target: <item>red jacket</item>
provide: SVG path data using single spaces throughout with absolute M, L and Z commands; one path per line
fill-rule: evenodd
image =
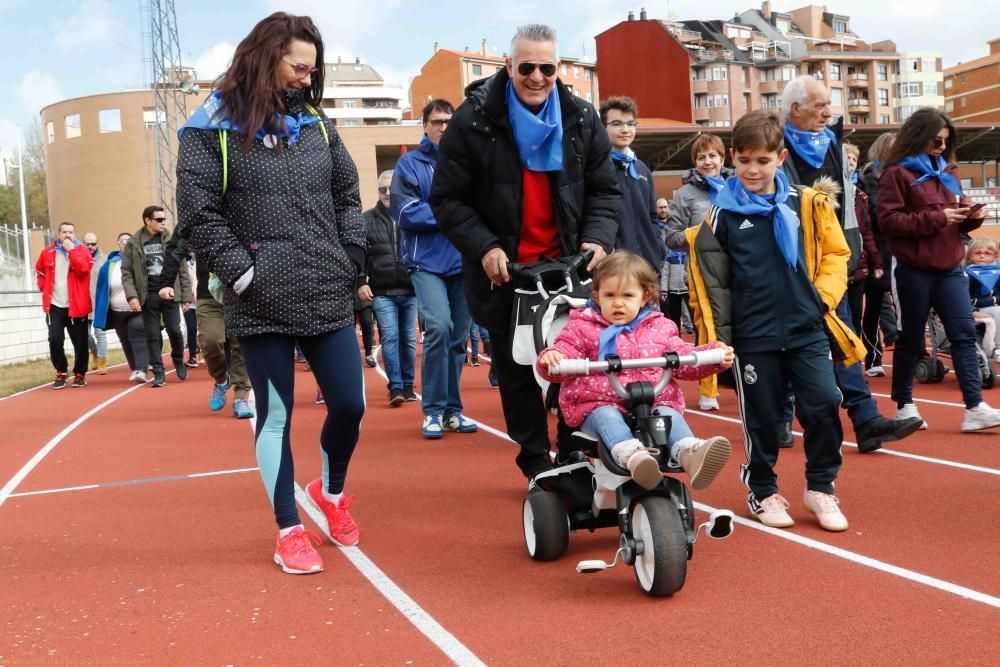
M 91 253 L 85 245 L 78 243 L 68 254 L 69 268 L 67 277 L 68 313 L 70 318 L 85 318 L 93 309 L 90 295 L 90 275 L 93 264 Z M 43 296 L 43 307 L 45 314 L 49 312 L 55 279 L 56 253 L 61 251 L 59 241 L 55 241 L 52 245 L 45 248 L 41 253 L 35 265 L 37 284 Z
M 981 226 L 982 220 L 967 219 L 961 223 L 949 225 L 943 212 L 944 208 L 957 208 L 967 205 L 966 197 L 953 194 L 935 178 L 930 178 L 916 186 L 912 185 L 920 176 L 896 164 L 885 169 L 879 180 L 877 209 L 879 226 L 887 240 L 890 251 L 899 261 L 913 268 L 930 271 L 950 271 L 961 263 L 965 250 L 961 236 Z M 949 170 L 954 176 L 956 167 L 950 166 Z

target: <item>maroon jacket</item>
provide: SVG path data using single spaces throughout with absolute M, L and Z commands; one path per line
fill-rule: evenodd
M 960 264 L 965 252 L 961 235 L 976 229 L 982 224 L 982 220 L 968 219 L 959 224 L 949 225 L 943 212 L 944 208 L 955 208 L 967 206 L 967 198 L 956 195 L 943 186 L 937 178 L 930 178 L 915 186 L 911 185 L 920 176 L 896 164 L 885 169 L 879 180 L 877 209 L 880 228 L 887 240 L 891 253 L 901 262 L 913 268 L 931 271 L 950 271 Z M 956 167 L 952 165 L 947 169 L 954 175 Z
M 863 243 L 861 259 L 856 270 L 851 278 L 851 282 L 859 282 L 865 280 L 869 274 L 873 274 L 876 270 L 883 269 L 882 258 L 877 246 L 872 229 L 871 220 L 869 212 L 869 202 L 867 194 L 858 187 L 855 191 L 855 208 L 856 216 Z

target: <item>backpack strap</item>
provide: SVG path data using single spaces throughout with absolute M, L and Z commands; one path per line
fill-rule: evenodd
M 222 159 L 222 177 L 223 181 L 222 186 L 222 194 L 225 195 L 228 185 L 228 162 L 227 139 L 228 130 L 224 129 L 219 129 L 220 144 Z M 321 115 L 315 108 L 307 104 L 306 109 L 309 114 L 320 119 L 319 125 L 325 141 L 329 147 L 330 141 L 328 131 Z

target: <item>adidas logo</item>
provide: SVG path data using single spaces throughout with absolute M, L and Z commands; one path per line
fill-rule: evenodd
M 749 220 L 745 219 L 738 229 L 741 230 L 748 229 L 754 227 L 754 226 Z

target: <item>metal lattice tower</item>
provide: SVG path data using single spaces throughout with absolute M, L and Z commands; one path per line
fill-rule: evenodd
M 152 129 L 155 159 L 153 172 L 158 201 L 172 219 L 176 220 L 175 183 L 175 156 L 177 131 L 187 118 L 186 93 L 192 92 L 194 71 L 182 67 L 174 0 L 141 0 L 144 28 L 144 47 L 149 79 L 147 83 L 152 91 L 154 100 L 153 119 L 147 119 L 147 127 Z

